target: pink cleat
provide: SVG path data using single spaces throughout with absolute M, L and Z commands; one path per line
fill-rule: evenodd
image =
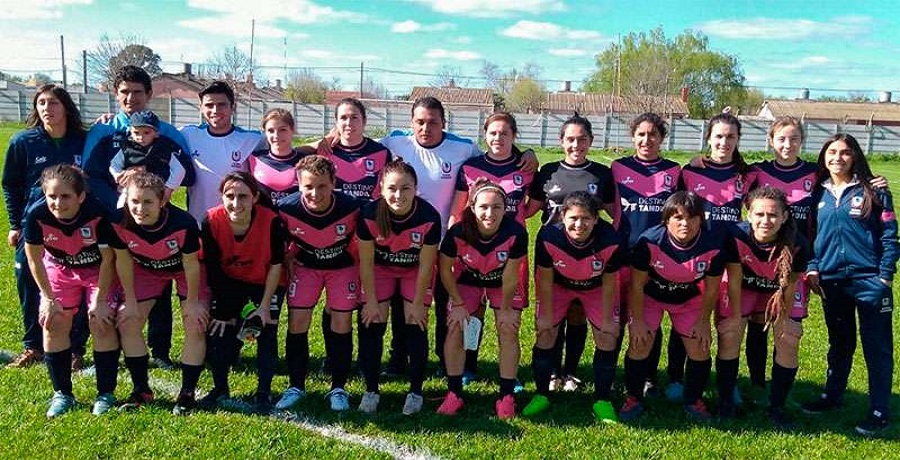
M 438 414 L 450 416 L 456 415 L 461 410 L 464 405 L 463 399 L 451 391 L 448 391 L 441 404 L 436 411 Z
M 495 406 L 497 416 L 501 419 L 509 419 L 515 417 L 516 413 L 515 400 L 512 394 L 509 394 L 496 401 Z

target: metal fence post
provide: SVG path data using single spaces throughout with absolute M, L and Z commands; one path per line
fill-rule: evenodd
M 18 95 L 18 122 L 25 122 L 26 115 L 25 114 L 26 101 L 25 94 L 19 90 Z
M 669 131 L 667 142 L 667 150 L 674 150 L 674 141 L 676 134 L 676 125 L 677 119 L 676 119 L 670 115 Z
M 701 121 L 701 134 L 699 142 L 699 151 L 702 152 L 704 151 L 706 145 L 707 133 L 706 129 L 707 131 L 706 123 Z
M 171 125 L 176 126 L 176 116 L 175 105 L 173 101 L 173 97 L 170 93 L 168 96 L 168 102 L 169 122 Z
M 603 149 L 608 149 L 609 147 L 610 132 L 611 126 L 611 114 L 608 113 L 605 115 L 604 124 Z
M 548 125 L 549 118 L 546 114 L 542 114 L 541 119 L 541 128 L 540 147 L 546 147 L 546 140 Z

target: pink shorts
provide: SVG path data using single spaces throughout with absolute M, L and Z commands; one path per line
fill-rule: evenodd
M 498 287 L 494 288 L 487 288 L 458 284 L 458 289 L 465 303 L 467 311 L 471 315 L 478 311 L 483 299 L 487 299 L 492 309 L 499 309 L 502 304 L 503 295 L 502 288 Z M 527 293 L 523 293 L 520 285 L 514 295 L 511 304 L 512 308 L 518 310 L 523 310 L 527 305 Z
M 133 281 L 136 298 L 138 302 L 154 299 L 161 297 L 165 291 L 165 289 L 174 279 L 179 298 L 184 299 L 187 297 L 187 283 L 184 271 L 182 270 L 171 272 L 150 270 L 134 263 L 134 276 Z M 205 274 L 205 269 L 201 263 L 200 270 L 200 290 L 198 294 L 198 300 L 206 302 L 211 298 Z
M 748 289 L 742 289 L 741 296 L 741 317 L 747 317 L 756 314 L 765 314 L 767 303 L 774 293 L 765 293 Z M 805 278 L 801 278 L 798 282 L 790 310 L 790 318 L 800 321 L 808 316 L 808 310 L 809 288 Z M 720 301 L 717 310 L 717 317 L 722 318 L 728 317 L 732 314 L 727 293 L 727 286 L 721 286 L 724 291 L 720 297 Z
M 402 298 L 406 301 L 411 303 L 415 296 L 419 266 L 405 268 L 390 266 L 374 265 L 374 271 L 375 293 L 379 303 L 388 301 L 399 291 Z M 432 271 L 432 283 L 425 291 L 423 299 L 424 306 L 431 306 L 433 295 L 433 286 L 435 271 Z
M 66 310 L 73 309 L 77 311 L 83 300 L 89 301 L 97 293 L 100 273 L 99 266 L 85 267 L 69 267 L 57 264 L 45 258 L 44 263 L 50 286 L 57 302 Z
M 324 288 L 326 295 L 326 306 L 333 311 L 344 312 L 349 312 L 358 308 L 360 300 L 359 291 L 359 269 L 355 266 L 331 270 L 316 270 L 294 264 L 293 275 L 288 284 L 288 307 L 296 309 L 309 309 L 314 308 Z
M 583 291 L 568 289 L 558 285 L 554 284 L 552 293 L 553 311 L 553 322 L 556 326 L 565 318 L 568 311 L 573 302 L 579 301 L 584 309 L 585 315 L 590 322 L 594 327 L 599 329 L 603 323 L 602 287 Z M 619 308 L 614 308 L 612 313 L 613 315 L 613 323 L 619 324 L 620 320 Z M 543 313 L 540 302 L 536 303 L 536 316 Z
M 692 328 L 702 314 L 702 296 L 698 295 L 684 304 L 671 304 L 660 302 L 649 297 L 645 297 L 643 310 L 644 316 L 644 321 L 650 330 L 658 330 L 661 324 L 663 312 L 668 312 L 671 321 L 674 329 L 682 336 L 690 336 Z

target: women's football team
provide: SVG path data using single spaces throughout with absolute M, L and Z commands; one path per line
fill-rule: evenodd
M 588 324 L 593 336 L 594 416 L 603 423 L 637 419 L 645 410 L 644 396 L 655 381 L 664 313 L 671 323 L 669 355 L 670 391 L 682 400 L 687 418 L 701 421 L 713 417 L 702 397 L 713 366 L 710 348 L 716 336 L 717 417 L 733 418 L 740 400 L 735 389 L 743 340 L 751 386 L 766 389 L 767 330 L 773 330 L 774 352 L 766 404 L 770 421 L 780 429 L 792 427 L 785 405 L 797 373 L 799 348 L 810 291 L 820 294 L 829 335 L 828 372 L 822 398 L 802 405 L 804 413 L 821 413 L 841 408 L 856 342 L 856 315 L 868 370 L 870 410 L 855 429 L 873 435 L 888 427 L 892 370 L 891 285 L 900 249 L 891 197 L 883 182 L 874 178 L 858 142 L 848 134 L 837 134 L 823 144 L 816 164 L 799 159 L 804 125 L 790 117 L 776 119 L 768 134 L 775 158 L 749 166 L 738 151 L 741 123 L 728 113 L 714 116 L 707 125 L 709 153 L 683 168 L 659 155 L 668 125 L 652 112 L 636 117 L 630 127 L 635 153 L 607 167 L 586 158 L 593 139 L 590 121 L 575 114 L 559 129 L 564 158 L 531 173 L 520 169 L 514 117 L 496 112 L 483 125 L 488 152 L 461 167 L 446 235 L 435 206 L 417 196 L 417 171 L 379 143 L 364 136 L 365 108 L 353 98 L 338 103 L 336 121 L 341 138 L 331 155 L 323 156 L 290 146 L 295 124 L 289 112 L 275 109 L 265 115 L 262 126 L 270 148 L 253 153 L 248 172 L 229 173 L 220 183 L 221 203 L 200 222 L 166 201 L 165 182 L 145 169 L 127 170 L 121 181 L 125 206 L 111 213 L 88 193 L 84 173 L 64 160 L 42 170 L 39 181 L 43 196 L 24 216 L 20 229 L 29 268 L 40 294 L 39 322 L 43 329 L 43 347 L 54 393 L 47 416 L 58 416 L 72 408 L 72 322 L 84 299 L 93 340 L 97 395 L 91 412 L 135 408 L 153 401 L 143 329 L 152 304 L 174 280 L 184 319 L 181 389 L 172 413 L 215 407 L 260 413 L 291 408 L 306 396 L 311 315 L 324 292 L 323 327 L 331 389 L 326 397 L 335 412 L 351 408 L 345 386 L 352 367 L 354 310 L 357 314 L 359 365 L 367 387 L 357 408 L 369 414 L 379 410 L 381 365 L 386 328 L 401 328 L 409 355 L 409 389 L 401 413 L 412 416 L 422 410 L 432 289 L 437 278 L 449 294 L 444 360 L 447 391 L 436 411 L 450 417 L 464 408 L 463 375 L 474 368 L 487 306 L 493 311 L 499 351 L 497 417 L 515 417 L 523 310 L 528 306 L 528 236 L 524 219 L 542 211 L 541 226 L 534 241 L 535 340 L 531 355 L 535 392 L 520 413 L 533 417 L 551 408 L 551 389 L 560 372 L 561 332 L 582 342 L 568 350 L 567 362 L 581 358 Z M 256 338 L 258 387 L 251 406 L 230 396 L 228 375 L 245 339 Z M 64 91 L 47 87 L 37 93 L 33 110 L 42 116 L 45 105 L 60 104 L 54 116 L 35 117 L 35 129 L 46 134 L 79 114 Z M 283 301 L 287 304 L 286 358 L 290 384 L 277 399 L 270 393 L 278 357 L 278 321 Z M 625 402 L 615 410 L 612 386 L 626 329 Z M 120 352 L 131 377 L 131 396 L 118 403 L 114 395 Z M 214 386 L 198 401 L 194 395 L 205 364 L 209 365 Z

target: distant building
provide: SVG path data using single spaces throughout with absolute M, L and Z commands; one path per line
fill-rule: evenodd
M 190 64 L 185 64 L 183 73 L 164 73 L 153 79 L 153 97 L 169 97 L 192 100 L 196 100 L 200 91 L 217 78 L 202 78 L 192 73 L 192 68 Z M 230 81 L 235 90 L 236 96 L 240 98 L 248 98 L 256 100 L 286 100 L 280 79 L 275 81 L 275 86 L 269 87 L 259 87 L 249 77 L 246 81 Z
M 571 114 L 576 111 L 580 114 L 585 115 L 601 116 L 607 114 L 640 114 L 646 112 L 653 112 L 667 118 L 686 118 L 690 115 L 686 101 L 679 97 L 643 96 L 618 96 L 607 94 L 563 91 L 547 93 L 545 100 L 542 104 L 542 108 L 546 113 L 563 114 Z
M 30 87 L 22 83 L 15 82 L 8 80 L 0 79 L 0 90 L 17 91 L 32 91 L 36 88 Z
M 770 121 L 782 116 L 792 116 L 808 122 L 860 125 L 871 124 L 885 126 L 900 126 L 900 104 L 890 102 L 890 93 L 884 93 L 881 98 L 883 102 L 830 102 L 805 99 L 785 100 L 765 100 L 757 115 L 758 119 Z
M 442 87 L 428 87 L 418 86 L 414 87 L 408 99 L 410 103 L 421 97 L 429 96 L 434 97 L 441 101 L 446 108 L 451 109 L 485 110 L 483 111 L 493 112 L 495 108 L 494 103 L 494 99 L 492 90 L 484 88 L 466 88 L 455 86 L 455 83 L 450 85 Z

